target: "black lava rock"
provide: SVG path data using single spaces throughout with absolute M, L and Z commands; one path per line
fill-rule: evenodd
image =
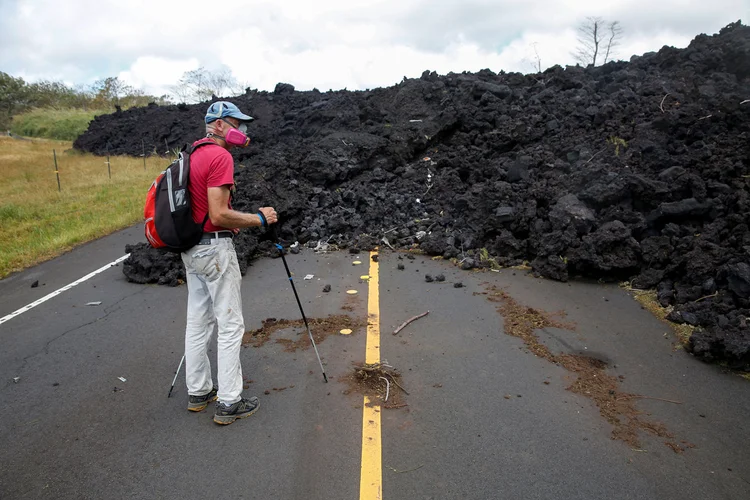
M 748 175 L 747 139 L 750 135 L 750 106 L 738 104 L 750 95 L 750 28 L 734 22 L 712 36 L 698 35 L 685 50 L 668 47 L 632 60 L 588 68 L 552 67 L 545 72 L 542 86 L 537 76 L 488 71 L 409 79 L 391 87 L 362 91 L 297 91 L 289 84 L 280 84 L 273 93 L 252 90 L 231 100 L 256 118 L 248 131 L 253 140 L 249 147 L 235 150 L 237 190 L 232 206 L 253 213 L 260 206 L 274 205 L 280 215 L 279 238 L 315 247 L 322 243 L 366 251 L 380 245 L 384 235 L 396 249 L 419 248 L 430 255 L 473 259 L 483 266 L 489 256 L 502 265 L 528 261 L 537 275 L 563 281 L 578 277 L 615 281 L 632 280 L 635 286 L 657 287 L 659 302 L 694 314 L 703 328 L 693 353 L 713 359 L 741 359 L 750 330 L 739 318 L 750 316 L 750 207 L 744 175 Z M 143 139 L 148 150 L 177 147 L 203 136 L 205 104 L 134 108 L 96 117 L 74 144 L 76 149 L 97 153 L 141 155 Z M 122 271 L 134 282 L 174 284 L 181 280 L 179 260 L 158 257 L 142 246 L 134 250 Z M 256 255 L 279 255 L 255 230 L 242 230 L 235 241 L 242 272 Z M 710 289 L 719 296 L 697 302 L 700 310 L 686 308 Z M 720 315 L 729 322 L 727 328 L 718 327 Z

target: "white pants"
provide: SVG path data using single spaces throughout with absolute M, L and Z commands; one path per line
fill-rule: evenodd
M 211 391 L 213 386 L 210 363 L 207 351 L 214 327 L 218 322 L 218 400 L 229 405 L 241 400 L 242 384 L 242 371 L 239 358 L 244 327 L 240 289 L 241 275 L 234 246 L 231 238 L 213 239 L 211 245 L 198 245 L 181 254 L 186 270 L 188 291 L 187 320 L 185 343 L 186 382 L 189 395 L 204 395 Z

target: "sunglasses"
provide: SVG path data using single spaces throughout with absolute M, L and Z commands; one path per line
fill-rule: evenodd
M 247 132 L 247 124 L 245 123 L 241 123 L 237 126 L 233 125 L 230 121 L 222 119 L 222 121 L 232 127 L 237 129 L 244 134 Z

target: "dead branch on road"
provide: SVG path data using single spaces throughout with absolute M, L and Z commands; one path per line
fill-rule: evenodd
M 414 321 L 429 314 L 429 310 L 427 312 L 420 314 L 409 319 L 400 325 L 393 333 L 393 336 L 397 334 L 404 328 L 409 324 Z
M 682 402 L 678 401 L 660 398 L 654 397 L 645 396 L 637 395 L 630 395 L 630 396 L 619 398 L 619 400 L 628 399 L 648 399 L 662 401 L 671 403 L 676 404 L 682 404 Z

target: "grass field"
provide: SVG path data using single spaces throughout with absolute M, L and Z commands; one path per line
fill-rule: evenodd
M 108 176 L 106 158 L 73 152 L 71 142 L 38 139 L 20 140 L 0 136 L 0 279 L 13 272 L 54 257 L 80 244 L 97 238 L 140 221 L 147 190 L 157 174 L 167 166 L 168 161 L 163 158 L 148 158 L 145 171 L 142 158 L 111 157 L 111 181 Z M 53 148 L 57 153 L 61 189 L 59 193 L 54 169 Z
M 97 115 L 114 112 L 111 110 L 94 110 L 66 109 L 57 110 L 53 109 L 35 109 L 14 117 L 11 126 L 11 132 L 18 135 L 29 137 L 34 137 L 73 141 L 87 129 L 90 122 Z

